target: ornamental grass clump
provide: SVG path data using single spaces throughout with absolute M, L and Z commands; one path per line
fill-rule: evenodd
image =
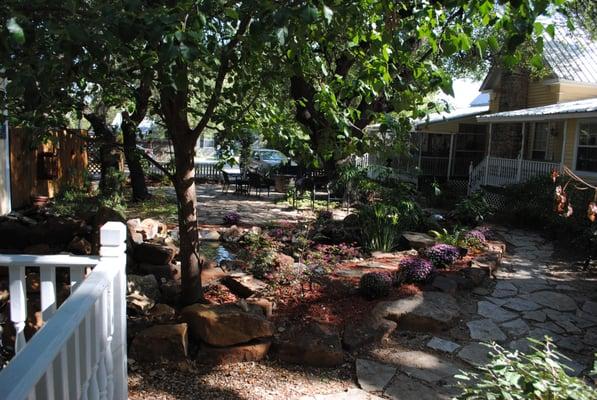
M 425 256 L 429 258 L 435 267 L 439 268 L 443 268 L 448 266 L 452 264 L 459 258 L 461 254 L 459 248 L 451 245 L 441 243 L 433 246 L 424 251 Z
M 433 275 L 435 271 L 434 267 L 432 262 L 426 259 L 419 257 L 409 257 L 404 259 L 400 262 L 400 266 L 403 271 L 402 277 L 403 277 L 405 283 L 423 283 L 429 281 Z
M 371 272 L 363 275 L 360 280 L 359 288 L 361 292 L 366 298 L 371 299 L 375 299 L 388 296 L 393 282 L 391 277 L 389 274 L 381 272 Z

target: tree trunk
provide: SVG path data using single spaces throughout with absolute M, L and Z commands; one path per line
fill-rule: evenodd
M 124 155 L 129 169 L 132 191 L 132 199 L 134 202 L 146 200 L 150 197 L 146 184 L 144 172 L 140 161 L 140 157 L 137 151 L 141 151 L 136 148 L 137 144 L 136 135 L 136 128 L 132 122 L 126 121 L 123 117 L 122 129 L 123 135 Z
M 176 170 L 174 182 L 176 192 L 179 203 L 178 215 L 179 223 L 180 250 L 182 293 L 181 301 L 185 305 L 200 302 L 203 298 L 201 279 L 201 271 L 198 256 L 198 244 L 199 246 L 197 219 L 197 199 L 195 181 L 194 154 L 194 144 L 191 139 L 193 135 L 173 139 L 176 165 Z
M 99 188 L 101 195 L 107 198 L 113 198 L 122 195 L 122 172 L 120 168 L 120 153 L 117 148 L 116 143 L 116 138 L 112 131 L 108 128 L 104 117 L 93 114 L 85 114 L 85 118 L 89 121 L 92 127 L 99 144 L 100 162 L 100 168 L 101 172 Z

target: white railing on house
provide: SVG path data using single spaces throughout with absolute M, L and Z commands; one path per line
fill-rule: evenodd
M 11 255 L 0 255 L 0 265 L 9 267 L 11 319 L 16 329 L 16 355 L 0 373 L 0 400 L 39 399 L 55 400 L 72 399 L 106 399 L 123 400 L 127 398 L 126 326 L 126 281 L 125 270 L 126 260 L 125 249 L 126 229 L 123 223 L 108 222 L 100 229 L 100 257 Z M 27 306 L 25 272 L 25 267 L 38 267 L 40 272 L 41 292 L 41 304 L 44 326 L 26 343 L 23 331 L 27 315 Z M 64 303 L 56 307 L 56 270 L 59 266 L 70 269 L 71 293 Z
M 416 166 L 408 166 L 405 168 L 396 168 L 388 167 L 375 163 L 375 159 L 368 154 L 364 154 L 363 156 L 352 156 L 352 161 L 354 165 L 360 168 L 367 168 L 367 176 L 372 179 L 386 178 L 406 182 L 416 183 L 418 174 Z
M 513 159 L 487 156 L 475 167 L 471 166 L 469 173 L 469 184 L 468 189 L 469 193 L 476 191 L 483 185 L 502 187 L 507 185 L 525 182 L 534 177 L 539 176 L 549 176 L 550 172 L 555 169 L 560 171 L 561 167 L 560 163 L 530 160 L 525 160 L 521 158 Z

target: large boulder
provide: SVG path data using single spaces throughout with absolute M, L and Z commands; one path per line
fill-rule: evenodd
M 264 282 L 255 278 L 252 275 L 242 272 L 233 273 L 222 278 L 221 283 L 229 289 L 234 294 L 242 298 L 247 298 L 264 291 L 267 286 Z
M 378 322 L 384 319 L 393 321 L 397 323 L 399 329 L 434 332 L 447 328 L 455 323 L 460 313 L 460 309 L 454 298 L 449 294 L 438 292 L 424 292 L 414 296 L 393 301 L 384 302 L 378 303 L 371 312 Z
M 243 234 L 243 230 L 239 228 L 235 225 L 232 226 L 228 228 L 226 228 L 220 233 L 221 237 L 221 240 L 228 243 L 234 243 L 238 242 L 241 238 Z
M 354 351 L 363 346 L 372 343 L 381 341 L 387 338 L 390 334 L 396 330 L 397 323 L 386 319 L 371 315 L 362 321 L 350 321 L 345 327 L 342 340 L 343 347 L 349 351 Z
M 313 366 L 318 367 L 335 367 L 341 365 L 344 359 L 340 336 L 334 327 L 328 325 L 312 323 L 305 326 L 300 326 L 293 329 L 282 339 L 278 345 L 278 358 L 283 361 L 296 364 Z
M 197 358 L 200 362 L 211 364 L 228 364 L 233 363 L 264 360 L 271 346 L 271 341 L 267 339 L 262 339 L 260 340 L 256 340 L 249 343 L 225 347 L 218 347 L 206 345 L 207 344 L 202 345 Z
M 190 334 L 193 339 L 202 341 L 213 346 L 229 346 L 248 342 L 254 339 L 269 337 L 273 335 L 274 329 L 273 325 L 264 315 L 262 308 L 257 305 L 242 303 L 228 303 L 217 305 L 208 305 L 196 304 L 185 307 L 181 313 L 182 320 L 189 324 Z
M 165 246 L 149 243 L 133 244 L 134 258 L 136 262 L 158 265 L 165 265 L 171 263 L 176 254 L 176 249 L 172 246 Z
M 411 248 L 419 250 L 420 249 L 424 249 L 431 246 L 435 245 L 435 240 L 430 236 L 428 234 L 415 232 L 404 232 L 401 238 L 401 244 L 405 247 Z
M 160 325 L 156 325 L 142 331 L 136 335 L 131 344 L 130 357 L 136 361 L 155 362 L 173 361 L 178 362 L 185 361 L 188 354 L 188 345 L 187 324 L 181 323 L 182 324 Z
M 127 307 L 134 311 L 141 313 L 145 313 L 151 309 L 160 300 L 160 290 L 156 278 L 152 275 L 147 275 L 143 276 L 137 275 L 127 275 Z
M 66 250 L 76 255 L 90 255 L 92 250 L 91 243 L 85 239 L 78 236 L 75 236 L 69 243 Z
M 180 265 L 174 264 L 167 264 L 161 265 L 144 263 L 140 263 L 138 266 L 138 270 L 143 274 L 150 274 L 154 275 L 157 280 L 161 282 L 163 278 L 165 281 L 172 280 L 180 281 L 181 275 Z

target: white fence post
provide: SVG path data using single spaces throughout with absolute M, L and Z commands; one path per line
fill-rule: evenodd
M 107 379 L 109 383 L 108 387 L 113 387 L 114 399 L 128 399 L 127 366 L 126 310 L 126 276 L 125 272 L 126 262 L 126 228 L 124 224 L 117 222 L 108 222 L 100 229 L 100 256 L 102 262 L 106 261 L 110 265 L 119 270 L 115 276 L 112 286 L 112 295 L 108 300 L 113 320 L 108 322 L 109 327 L 108 332 L 111 336 L 111 346 L 113 370 L 109 372 Z

